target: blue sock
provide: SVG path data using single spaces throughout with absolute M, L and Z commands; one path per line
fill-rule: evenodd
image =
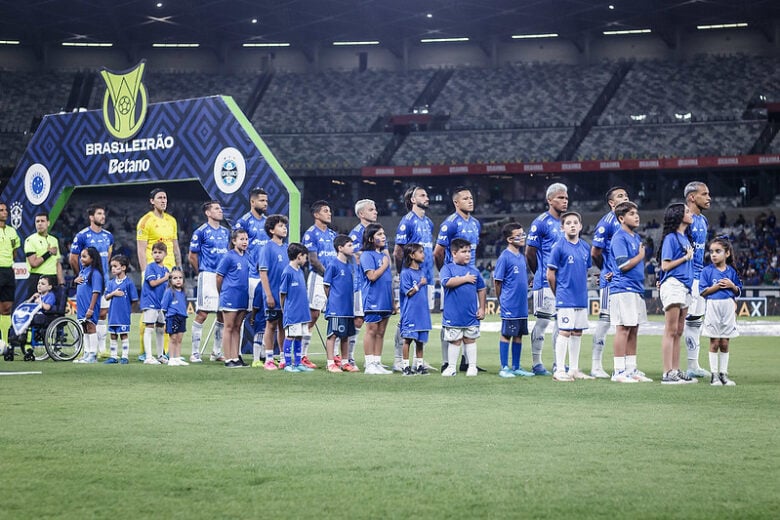
M 284 359 L 286 366 L 292 366 L 292 349 L 293 341 L 290 339 L 285 339 L 283 345 Z
M 522 347 L 522 342 L 518 341 L 512 341 L 512 364 L 513 370 L 518 370 L 520 367 L 520 362 Z
M 296 366 L 301 363 L 302 343 L 303 342 L 299 339 L 293 341 L 293 347 L 294 365 Z
M 499 348 L 500 364 L 501 368 L 508 366 L 509 342 L 501 340 L 499 342 Z

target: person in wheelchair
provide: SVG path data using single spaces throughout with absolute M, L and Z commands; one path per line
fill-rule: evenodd
M 44 275 L 37 282 L 37 291 L 23 303 L 37 304 L 41 306 L 30 319 L 30 306 L 20 306 L 13 312 L 12 323 L 26 323 L 23 330 L 17 334 L 13 324 L 8 331 L 8 342 L 11 348 L 17 347 L 23 350 L 26 343 L 28 328 L 33 325 L 39 338 L 33 338 L 33 341 L 42 343 L 46 326 L 51 320 L 50 312 L 55 311 L 57 301 L 54 291 L 54 276 Z M 25 359 L 32 355 L 32 348 L 25 352 Z

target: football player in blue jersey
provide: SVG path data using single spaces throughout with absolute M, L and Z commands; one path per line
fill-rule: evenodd
M 188 260 L 198 278 L 197 289 L 197 313 L 193 323 L 192 332 L 192 354 L 189 362 L 196 363 L 202 362 L 200 355 L 200 348 L 203 325 L 209 312 L 217 312 L 212 352 L 210 357 L 211 361 L 225 361 L 222 352 L 223 316 L 219 309 L 219 292 L 217 288 L 217 278 L 216 269 L 223 256 L 227 254 L 230 243 L 230 230 L 222 226 L 223 212 L 219 201 L 212 200 L 203 204 L 202 209 L 208 221 L 196 229 L 193 234 L 190 242 Z
M 112 233 L 104 229 L 106 221 L 106 207 L 101 204 L 91 204 L 87 209 L 89 225 L 77 233 L 72 242 L 69 257 L 69 263 L 74 273 L 79 273 L 81 266 L 79 261 L 81 251 L 89 247 L 95 247 L 100 254 L 104 273 L 109 273 L 109 260 L 112 255 L 114 240 Z M 98 358 L 104 358 L 107 354 L 105 345 L 107 333 L 107 320 L 109 305 L 108 299 L 103 295 L 100 301 L 100 311 L 97 325 L 98 345 Z
M 559 183 L 554 183 L 546 189 L 546 199 L 548 203 L 548 211 L 541 214 L 532 222 L 528 236 L 525 254 L 530 271 L 534 273 L 533 286 L 533 299 L 536 322 L 531 334 L 533 367 L 533 372 L 537 375 L 552 375 L 545 367 L 542 362 L 542 354 L 545 332 L 550 321 L 555 318 L 555 298 L 550 288 L 546 277 L 547 267 L 547 261 L 553 246 L 562 236 L 560 217 L 568 208 L 568 190 L 566 185 Z M 558 333 L 557 322 L 553 330 L 553 346 L 556 342 Z
M 700 367 L 699 360 L 701 328 L 706 307 L 706 299 L 701 296 L 699 280 L 704 266 L 704 256 L 708 233 L 708 220 L 703 212 L 709 209 L 711 204 L 711 197 L 707 185 L 699 181 L 694 181 L 687 184 L 684 189 L 685 202 L 692 214 L 692 222 L 689 228 L 693 241 L 694 254 L 693 259 L 693 282 L 691 294 L 692 300 L 687 312 L 683 333 L 687 350 L 687 371 L 689 377 L 704 377 L 709 375 L 708 371 Z
M 362 290 L 363 286 L 367 281 L 363 272 L 360 266 L 360 257 L 362 250 L 363 235 L 367 226 L 377 222 L 378 213 L 375 202 L 370 199 L 361 199 L 355 203 L 355 215 L 359 218 L 360 222 L 350 231 L 349 236 L 353 244 L 353 252 L 354 262 L 351 264 L 353 268 L 354 300 L 353 305 L 355 333 L 348 340 L 348 362 L 355 366 L 354 351 L 359 331 L 364 321 L 364 311 L 362 301 Z
M 591 375 L 598 378 L 609 378 L 610 376 L 603 368 L 603 351 L 606 339 L 610 326 L 609 301 L 610 295 L 610 283 L 615 273 L 616 265 L 610 251 L 610 245 L 614 234 L 621 229 L 621 225 L 613 210 L 619 203 L 630 200 L 625 188 L 616 185 L 607 191 L 606 200 L 610 209 L 599 221 L 594 232 L 591 247 L 591 256 L 594 265 L 600 269 L 599 283 L 600 299 L 600 308 L 599 319 L 593 333 L 592 346 L 592 358 Z

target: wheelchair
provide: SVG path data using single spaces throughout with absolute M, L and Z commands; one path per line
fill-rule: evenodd
M 59 286 L 54 289 L 56 302 L 52 309 L 35 316 L 27 331 L 17 336 L 12 327 L 8 332 L 8 340 L 3 352 L 3 360 L 8 361 L 13 361 L 15 356 L 15 349 L 19 349 L 25 361 L 42 361 L 50 358 L 55 361 L 73 361 L 82 351 L 84 334 L 82 324 L 73 318 L 66 315 L 67 295 L 67 290 L 65 286 Z

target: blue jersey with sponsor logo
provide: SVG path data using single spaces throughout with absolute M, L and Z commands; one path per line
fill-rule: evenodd
M 82 267 L 79 275 L 85 281 L 78 285 L 76 293 L 77 313 L 78 320 L 84 319 L 92 298 L 93 293 L 103 294 L 104 290 L 104 279 L 100 272 L 95 269 L 92 266 Z M 100 309 L 100 303 L 99 300 L 93 309 L 93 317 L 96 316 Z M 94 322 L 98 321 L 95 317 Z
M 166 287 L 161 304 L 166 317 L 175 316 L 187 316 L 187 300 L 185 292 L 182 290 L 178 290 L 171 287 Z
M 611 249 L 611 254 L 614 259 L 616 267 L 615 273 L 610 284 L 610 294 L 615 294 L 627 292 L 631 292 L 640 294 L 644 294 L 644 260 L 642 260 L 630 270 L 625 272 L 621 271 L 620 267 L 624 265 L 638 254 L 641 243 L 641 237 L 636 233 L 630 233 L 621 228 L 613 235 L 610 247 Z
M 685 234 L 676 232 L 667 234 L 662 245 L 661 260 L 675 260 L 685 256 L 688 248 L 691 244 Z M 661 284 L 669 277 L 673 277 L 682 283 L 689 289 L 691 289 L 693 280 L 693 259 L 680 264 L 668 271 L 662 271 L 661 278 Z
M 358 261 L 352 264 L 353 270 L 353 288 L 355 292 L 360 291 L 366 282 L 365 276 L 359 264 L 359 254 L 361 252 L 363 236 L 365 231 L 365 227 L 362 223 L 358 223 L 350 232 L 349 235 L 354 245 L 353 252 L 358 260 Z
M 354 285 L 353 278 L 354 268 L 352 262 L 343 262 L 336 257 L 328 266 L 323 279 L 324 286 L 330 286 L 325 313 L 326 317 L 354 317 Z
M 466 220 L 456 212 L 451 215 L 441 224 L 437 240 L 437 244 L 442 246 L 445 250 L 445 264 L 452 263 L 452 255 L 450 249 L 450 243 L 456 238 L 466 239 L 471 245 L 471 255 L 469 265 L 476 266 L 476 251 L 479 241 L 479 237 L 481 230 L 481 224 L 475 217 L 471 216 Z
M 708 219 L 702 214 L 697 215 L 693 213 L 692 218 L 692 222 L 689 228 L 692 235 L 694 251 L 692 267 L 693 269 L 693 279 L 698 280 L 704 265 L 705 248 L 706 246 L 708 230 Z
M 556 243 L 552 250 L 547 265 L 548 269 L 556 270 L 556 286 L 555 299 L 557 308 L 587 308 L 588 304 L 587 273 L 592 264 L 589 244 L 581 239 L 574 243 L 570 242 L 565 238 Z
M 730 279 L 737 287 L 741 294 L 743 286 L 735 269 L 728 264 L 723 271 L 719 270 L 714 264 L 710 264 L 703 269 L 701 273 L 699 290 L 702 291 L 718 283 L 722 279 Z M 734 299 L 737 295 L 730 289 L 722 288 L 710 294 L 705 298 L 714 300 L 725 299 Z
M 270 290 L 275 302 L 275 307 L 279 307 L 279 290 L 282 273 L 289 264 L 287 253 L 287 244 L 278 244 L 271 240 L 261 249 L 259 266 L 260 270 L 267 272 Z
M 301 269 L 292 267 L 288 262 L 282 273 L 279 292 L 286 295 L 283 311 L 283 327 L 287 327 L 291 325 L 310 322 L 311 318 L 305 280 Z
M 532 223 L 530 229 L 527 239 L 527 245 L 536 248 L 537 269 L 534 275 L 533 284 L 533 290 L 541 289 L 549 286 L 546 278 L 547 262 L 550 254 L 554 245 L 563 235 L 559 219 L 552 216 L 549 212 L 545 212 L 536 217 Z
M 247 231 L 249 242 L 247 252 L 250 263 L 250 278 L 256 278 L 259 276 L 257 267 L 263 247 L 269 242 L 270 238 L 267 234 L 264 229 L 266 218 L 263 214 L 258 220 L 251 211 L 246 213 L 236 221 L 232 229 L 243 229 Z
M 396 232 L 395 244 L 401 246 L 412 243 L 419 243 L 423 248 L 425 257 L 420 267 L 424 275 L 432 285 L 434 277 L 433 242 L 433 232 L 434 226 L 432 220 L 426 216 L 420 217 L 416 215 L 412 210 L 401 219 Z
M 166 284 L 162 283 L 153 288 L 149 282 L 164 278 L 169 271 L 164 264 L 151 263 L 147 265 L 144 274 L 144 278 L 142 286 L 140 303 L 141 309 L 161 309 L 161 302 L 166 288 Z
M 366 283 L 363 288 L 363 308 L 365 313 L 376 312 L 390 312 L 393 308 L 392 281 L 392 269 L 388 266 L 379 278 L 372 282 L 366 277 Z M 387 255 L 383 252 L 371 251 L 363 251 L 360 260 L 362 269 L 365 273 L 378 269 L 382 264 Z
M 477 294 L 479 290 L 485 289 L 484 280 L 476 268 L 470 265 L 461 265 L 450 262 L 444 265 L 440 272 L 441 284 L 444 289 L 445 301 L 442 318 L 442 325 L 450 327 L 466 327 L 478 325 L 477 313 L 478 309 L 478 299 Z M 450 278 L 464 276 L 472 273 L 476 278 L 476 283 L 465 283 L 453 288 L 445 287 Z
M 220 309 L 239 310 L 243 310 L 247 309 L 249 302 L 248 292 L 249 290 L 249 273 L 251 266 L 247 253 L 241 254 L 234 249 L 232 249 L 223 256 L 216 269 L 216 274 L 222 276 L 223 279 L 219 296 L 219 303 Z
M 81 267 L 80 253 L 85 249 L 89 247 L 94 247 L 100 254 L 103 266 L 103 271 L 106 273 L 110 272 L 109 267 L 110 253 L 114 243 L 113 235 L 109 231 L 103 230 L 99 232 L 93 231 L 90 227 L 86 227 L 77 233 L 71 245 L 70 253 L 79 256 L 79 266 Z
M 432 328 L 431 318 L 428 301 L 428 292 L 431 288 L 432 280 L 427 278 L 422 268 L 418 269 L 404 268 L 401 273 L 400 278 L 400 328 L 402 333 L 411 332 L 430 331 Z M 414 286 L 420 290 L 411 296 L 406 295 Z M 427 284 L 421 286 L 421 280 L 425 276 Z
M 315 254 L 325 270 L 331 261 L 336 257 L 336 252 L 332 242 L 336 236 L 336 232 L 326 227 L 324 231 L 313 225 L 305 233 L 303 239 L 303 245 L 307 248 L 309 253 L 315 253 Z
M 217 267 L 224 256 L 228 251 L 230 239 L 230 232 L 227 228 L 220 226 L 215 228 L 206 223 L 196 229 L 193 233 L 189 247 L 189 251 L 198 255 L 198 270 L 206 272 L 216 272 Z
M 603 262 L 599 279 L 599 284 L 600 288 L 605 288 L 608 284 L 606 277 L 607 273 L 616 273 L 616 265 L 610 249 L 611 241 L 614 234 L 621 229 L 621 225 L 618 219 L 611 210 L 601 218 L 596 227 L 593 237 L 592 246 L 601 249 Z
M 507 248 L 500 255 L 495 266 L 493 276 L 494 280 L 501 282 L 501 294 L 499 300 L 501 318 L 506 319 L 519 319 L 528 317 L 528 286 L 527 265 L 525 257 L 521 252 L 516 254 Z
M 138 295 L 136 287 L 130 278 L 126 276 L 122 279 L 116 278 L 108 281 L 106 285 L 106 293 L 110 293 L 118 289 L 124 292 L 124 296 L 114 296 L 109 300 L 108 321 L 108 326 L 127 326 L 131 325 L 132 302 L 138 301 Z

